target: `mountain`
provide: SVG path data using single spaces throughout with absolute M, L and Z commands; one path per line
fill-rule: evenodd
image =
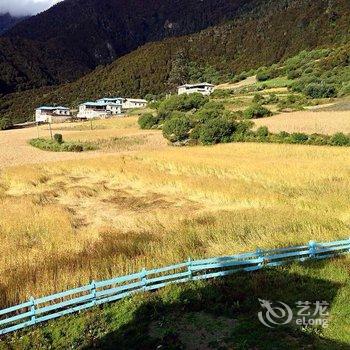
M 252 6 L 260 0 L 66 0 L 38 15 L 30 18 L 20 23 L 7 32 L 0 40 L 0 90 L 3 94 L 35 87 L 64 83 L 74 80 L 89 72 L 98 66 L 107 64 L 148 42 L 161 40 L 168 37 L 179 36 L 193 33 L 235 17 L 241 11 L 243 7 Z
M 26 120 L 33 112 L 35 106 L 42 103 L 53 103 L 75 105 L 83 100 L 97 98 L 104 95 L 119 95 L 142 96 L 167 92 L 182 81 L 176 81 L 179 70 L 185 71 L 188 80 L 212 80 L 223 81 L 244 70 L 272 64 L 302 51 L 320 47 L 330 47 L 349 42 L 350 4 L 347 0 L 326 1 L 322 0 L 256 0 L 250 2 L 250 6 L 243 6 L 236 13 L 235 18 L 192 34 L 169 38 L 155 42 L 151 42 L 119 58 L 109 65 L 101 66 L 74 82 L 63 84 L 59 88 L 49 87 L 10 95 L 2 99 L 0 106 L 0 114 L 11 118 L 16 121 Z M 29 21 L 25 21 L 11 31 L 8 40 L 12 40 L 11 36 Z M 22 47 L 22 53 L 28 48 Z M 70 69 L 64 65 L 62 69 Z
M 14 26 L 18 23 L 25 19 L 27 17 L 14 17 L 12 16 L 8 13 L 3 13 L 5 14 L 0 14 L 0 35 L 4 33 L 8 30 Z
M 249 7 L 243 6 L 236 13 L 235 18 L 190 35 L 178 36 L 146 44 L 105 66 L 101 66 L 84 76 L 73 82 L 63 84 L 58 87 L 51 86 L 7 95 L 0 100 L 0 116 L 10 118 L 15 122 L 24 121 L 30 119 L 36 106 L 45 103 L 55 103 L 75 106 L 82 101 L 110 95 L 138 96 L 143 97 L 147 94 L 157 94 L 169 92 L 179 82 L 177 78 L 196 81 L 201 80 L 211 80 L 215 82 L 226 81 L 245 70 L 273 64 L 302 51 L 322 47 L 342 47 L 338 55 L 328 70 L 337 65 L 337 59 L 343 65 L 350 65 L 349 43 L 350 3 L 346 0 L 325 1 L 321 0 L 257 0 L 251 2 Z

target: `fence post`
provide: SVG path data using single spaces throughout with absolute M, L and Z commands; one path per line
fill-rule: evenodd
M 188 272 L 188 276 L 189 280 L 192 280 L 192 271 L 191 267 L 192 265 L 191 258 L 188 258 L 187 264 Z
M 262 261 L 258 264 L 259 268 L 262 268 L 264 265 L 264 260 L 263 249 L 262 251 L 259 247 L 257 250 L 256 248 L 256 254 L 259 256 L 257 257 L 262 259 Z
M 309 257 L 312 259 L 314 259 L 316 256 L 316 242 L 314 241 L 310 241 L 308 245 L 309 245 L 309 253 L 310 253 Z
M 93 305 L 97 304 L 96 303 L 96 282 L 94 281 L 92 281 L 90 285 L 90 293 L 92 297 Z
M 32 296 L 30 299 L 31 304 L 30 308 L 31 316 L 31 323 L 34 324 L 36 323 L 35 307 L 35 300 Z
M 140 276 L 142 284 L 143 284 L 143 291 L 146 291 L 147 287 L 147 271 L 144 267 L 141 272 L 141 276 Z

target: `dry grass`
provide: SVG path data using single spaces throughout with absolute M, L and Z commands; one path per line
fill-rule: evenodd
M 189 257 L 214 256 L 255 249 L 303 243 L 311 239 L 326 240 L 347 237 L 350 223 L 349 205 L 350 187 L 350 156 L 347 149 L 339 148 L 262 144 L 230 144 L 213 147 L 178 148 L 162 148 L 156 151 L 145 151 L 122 156 L 102 156 L 93 159 L 73 160 L 56 163 L 7 168 L 1 173 L 0 181 L 0 306 L 9 305 L 26 299 L 31 295 L 39 296 L 85 283 L 92 279 L 102 279 L 133 271 L 140 268 L 172 263 Z
M 229 83 L 221 84 L 216 86 L 215 89 L 219 90 L 236 89 L 241 88 L 255 84 L 257 81 L 256 76 L 250 76 L 252 77 L 248 77 L 248 78 L 236 83 Z
M 70 123 L 66 123 L 53 125 L 53 133 L 61 133 L 66 141 L 89 141 L 97 143 L 102 149 L 97 152 L 69 153 L 60 152 L 58 153 L 42 151 L 29 145 L 28 141 L 38 136 L 44 138 L 50 138 L 49 128 L 45 125 L 38 128 L 29 128 L 16 130 L 0 131 L 0 169 L 12 166 L 56 161 L 60 160 L 77 159 L 84 159 L 94 157 L 102 152 L 118 153 L 122 153 L 144 149 L 158 149 L 166 146 L 166 142 L 159 131 L 146 131 L 140 130 L 137 124 L 137 117 L 127 117 L 93 121 L 93 130 L 89 129 L 91 125 L 90 122 Z
M 328 134 L 332 134 L 339 132 L 350 133 L 350 111 L 299 111 L 301 112 L 284 113 L 267 118 L 260 119 L 255 121 L 256 126 L 267 126 L 271 132 L 278 132 L 282 131 L 293 132 L 303 132 L 311 134 L 313 133 Z

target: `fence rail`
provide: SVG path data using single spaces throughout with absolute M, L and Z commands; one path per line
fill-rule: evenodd
M 93 282 L 84 286 L 59 293 L 35 299 L 33 298 L 24 303 L 0 310 L 0 336 L 12 332 L 37 324 L 99 305 L 119 300 L 139 292 L 156 290 L 173 283 L 181 283 L 225 276 L 241 271 L 255 271 L 267 267 L 275 267 L 295 261 L 301 261 L 325 259 L 344 254 L 350 253 L 350 239 L 346 240 L 322 243 L 311 242 L 307 245 L 264 251 L 259 249 L 254 252 L 200 260 L 192 260 L 174 265 L 150 270 L 144 269 L 140 272 L 103 281 Z

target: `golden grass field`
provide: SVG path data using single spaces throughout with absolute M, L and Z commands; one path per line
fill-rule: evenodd
M 92 133 L 85 124 L 57 126 L 66 139 L 101 140 L 112 137 L 140 136 L 148 138 L 142 145 L 120 147 L 106 154 L 103 150 L 87 158 L 85 154 L 57 162 L 32 164 L 4 167 L 0 176 L 0 307 L 25 300 L 32 295 L 38 296 L 147 267 L 169 264 L 193 257 L 205 257 L 229 254 L 256 249 L 304 243 L 311 239 L 320 241 L 348 237 L 350 222 L 350 151 L 346 148 L 269 144 L 228 144 L 208 147 L 177 148 L 166 146 L 159 131 L 143 132 L 137 129 L 135 118 L 122 121 L 105 121 L 97 123 Z M 38 151 L 46 157 L 48 152 Z
M 80 123 L 65 123 L 53 125 L 52 130 L 53 133 L 62 133 L 64 140 L 71 140 L 92 141 L 97 143 L 102 148 L 97 152 L 71 153 L 60 153 L 46 152 L 33 147 L 28 144 L 29 140 L 37 137 L 46 138 L 50 138 L 50 133 L 47 125 L 40 126 L 38 129 L 34 127 L 15 130 L 1 131 L 0 136 L 0 169 L 5 167 L 46 162 L 74 159 L 91 158 L 102 152 L 105 153 L 126 152 L 144 149 L 158 149 L 167 144 L 159 132 L 146 131 L 140 130 L 137 124 L 137 117 L 133 117 L 121 118 L 93 121 L 92 131 L 90 122 Z
M 314 133 L 325 134 L 333 134 L 339 132 L 350 133 L 350 111 L 303 111 L 288 113 L 283 113 L 267 118 L 257 119 L 255 122 L 256 126 L 267 126 L 271 132 L 275 133 L 280 131 L 295 132 L 302 132 L 310 134 Z

